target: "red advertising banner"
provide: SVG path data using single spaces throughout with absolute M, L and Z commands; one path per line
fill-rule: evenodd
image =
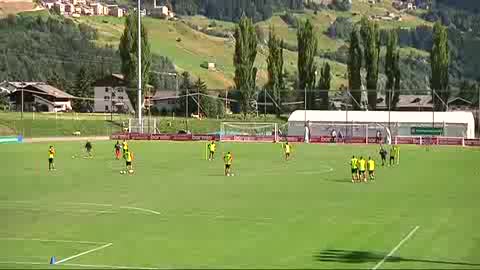
M 285 141 L 285 138 L 289 142 L 295 142 L 299 143 L 300 142 L 304 142 L 304 137 L 300 136 L 288 136 L 284 137 L 279 141 Z
M 195 141 L 212 141 L 217 140 L 217 136 L 215 135 L 207 135 L 209 134 L 203 135 L 199 134 L 197 135 L 192 135 L 192 140 Z
M 190 134 L 177 134 L 172 136 L 172 140 L 177 141 L 192 141 L 192 135 Z
M 366 143 L 366 139 L 363 137 L 353 137 L 351 138 L 344 138 L 344 142 L 347 143 L 360 144 L 364 144 Z
M 465 146 L 480 146 L 480 139 L 465 139 Z
M 173 139 L 173 135 L 167 134 L 152 134 L 150 137 L 151 140 L 171 140 Z
M 462 138 L 454 138 L 442 137 L 438 137 L 437 140 L 438 144 L 441 145 L 462 145 Z
M 121 133 L 123 134 L 112 134 L 110 138 L 113 140 L 128 140 L 129 138 L 129 134 L 125 134 Z
M 150 135 L 148 134 L 130 134 L 130 140 L 150 140 Z

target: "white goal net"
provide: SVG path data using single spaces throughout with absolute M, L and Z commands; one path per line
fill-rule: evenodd
M 335 135 L 337 141 L 341 141 L 355 139 L 364 139 L 367 144 L 369 139 L 379 143 L 383 143 L 390 144 L 392 140 L 392 135 L 389 129 L 385 126 L 377 123 L 363 124 L 357 124 L 349 123 L 351 124 L 329 123 L 316 123 L 314 122 L 309 125 L 310 137 L 327 136 L 331 136 Z
M 135 118 L 130 118 L 128 124 L 128 132 L 131 133 L 146 133 L 150 134 L 159 133 L 158 127 L 157 126 L 157 122 L 155 118 L 146 118 L 142 119 L 142 123 L 141 123 Z
M 220 140 L 226 136 L 273 136 L 276 142 L 278 140 L 278 127 L 277 123 L 270 123 L 248 122 L 222 122 L 220 132 Z

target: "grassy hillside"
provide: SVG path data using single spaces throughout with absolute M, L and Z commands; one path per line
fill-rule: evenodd
M 0 3 L 0 18 L 5 17 L 9 14 L 16 14 L 22 12 L 38 10 L 42 10 L 44 8 L 39 7 L 31 0 L 1 0 Z
M 236 24 L 211 19 L 201 16 L 184 17 L 181 21 L 174 22 L 145 17 L 144 22 L 148 29 L 153 53 L 169 57 L 175 64 L 178 71 L 187 70 L 195 76 L 204 79 L 210 89 L 222 89 L 233 86 L 233 78 L 234 72 L 233 61 L 234 41 L 228 38 L 214 37 L 193 29 L 188 24 L 220 32 L 232 32 Z M 319 51 L 335 51 L 345 43 L 340 40 L 334 40 L 325 34 L 330 24 L 339 16 L 350 17 L 355 21 L 359 21 L 362 15 L 385 15 L 388 11 L 399 13 L 392 6 L 392 0 L 387 0 L 373 6 L 361 1 L 353 1 L 352 12 L 339 12 L 331 10 L 321 10 L 316 14 L 312 11 L 307 11 L 293 15 L 299 19 L 311 19 L 315 24 L 319 45 Z M 89 24 L 98 29 L 99 33 L 98 45 L 104 45 L 108 44 L 117 46 L 123 30 L 123 19 L 108 17 L 83 17 L 76 20 Z M 268 20 L 258 23 L 259 28 L 268 36 L 268 30 L 271 25 L 275 27 L 277 33 L 290 45 L 296 46 L 296 30 L 283 21 L 279 13 Z M 415 16 L 403 13 L 403 21 L 381 22 L 381 28 L 410 27 L 429 23 Z M 260 86 L 267 81 L 266 64 L 266 57 L 268 52 L 265 46 L 260 45 L 256 64 L 259 69 L 258 82 Z M 344 75 L 346 71 L 346 65 L 329 61 L 333 68 L 334 77 L 332 83 L 333 90 L 346 82 Z M 297 71 L 297 52 L 285 51 L 285 66 L 288 73 L 293 74 Z M 217 71 L 210 71 L 200 66 L 205 62 L 215 62 L 217 66 Z M 319 66 L 327 60 L 316 58 Z

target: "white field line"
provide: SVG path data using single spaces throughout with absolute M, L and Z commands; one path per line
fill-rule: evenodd
M 85 241 L 65 240 L 48 239 L 30 238 L 26 238 L 6 237 L 2 237 L 4 238 L 0 238 L 0 240 L 11 241 L 30 241 L 47 242 L 66 243 L 88 244 L 94 245 L 107 244 L 109 243 L 105 242 L 101 242 Z
M 1 206 L 0 204 L 0 209 L 7 209 L 23 211 L 41 211 L 52 212 L 73 213 L 102 213 L 100 214 L 108 213 L 112 214 L 116 213 L 115 211 L 107 210 L 99 210 L 79 209 L 57 209 L 37 208 L 23 207 L 5 206 Z
M 372 268 L 372 270 L 376 270 L 377 269 L 390 257 L 409 239 L 419 228 L 419 226 L 417 226 L 411 230 L 409 234 L 402 239 L 386 256 L 378 263 Z
M 55 264 L 59 264 L 70 260 L 81 256 L 95 251 L 103 249 L 112 245 L 112 243 L 107 243 L 109 244 L 106 244 L 96 248 L 88 250 L 84 252 L 77 254 L 55 262 Z
M 109 207 L 113 207 L 113 205 L 111 204 L 107 204 L 91 203 L 78 203 L 70 202 L 66 202 L 62 204 L 78 205 L 87 205 L 94 206 Z
M 99 265 L 81 264 L 77 264 L 65 263 L 61 265 L 76 267 L 94 268 L 98 269 L 102 268 L 119 269 L 135 269 L 144 270 L 157 269 L 161 269 L 161 268 L 130 266 L 124 266 L 104 265 Z M 11 261 L 0 261 L 0 264 L 6 264 L 27 265 L 43 265 L 47 267 L 48 263 L 40 262 L 31 262 Z
M 120 206 L 121 209 L 125 209 L 136 210 L 144 212 L 153 213 L 151 214 L 161 215 L 161 213 L 150 209 L 136 207 L 124 206 Z

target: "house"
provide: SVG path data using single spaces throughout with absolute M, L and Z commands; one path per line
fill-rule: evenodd
M 151 99 L 154 107 L 160 112 L 165 111 L 169 112 L 172 111 L 177 108 L 177 92 L 174 90 L 159 90 L 155 92 L 155 94 Z
M 156 2 L 161 0 L 154 0 L 153 7 L 154 8 L 150 10 L 150 14 L 151 16 L 163 18 L 168 19 L 175 17 L 173 10 L 170 10 L 168 6 L 164 5 L 158 5 L 158 2 Z
M 100 3 L 90 3 L 90 6 L 93 10 L 93 14 L 99 16 L 108 15 L 108 8 L 102 4 Z
M 134 112 L 134 109 L 126 91 L 127 91 L 127 84 L 122 74 L 110 74 L 98 80 L 93 84 L 94 92 L 94 112 L 114 112 L 123 113 Z M 148 99 L 150 99 L 146 95 L 144 103 L 146 105 Z M 147 86 L 151 91 L 154 86 L 148 85 Z M 134 91 L 136 95 L 136 89 L 131 91 Z
M 108 5 L 109 15 L 115 17 L 123 17 L 124 15 L 124 10 L 117 5 Z
M 212 62 L 208 62 L 207 64 L 208 70 L 214 71 L 216 68 L 216 64 Z
M 82 5 L 81 8 L 81 13 L 84 15 L 91 16 L 89 15 L 94 15 L 94 10 L 93 8 L 86 5 Z
M 74 96 L 52 86 L 42 82 L 11 82 L 10 85 L 14 90 L 10 94 L 10 102 L 17 110 L 21 110 L 22 98 L 23 97 L 24 111 L 32 111 L 57 112 L 69 111 L 72 110 L 72 101 Z
M 61 15 L 62 13 L 62 16 L 65 12 L 65 4 L 64 4 L 60 2 L 56 2 L 54 5 L 55 8 L 59 8 L 58 9 Z
M 112 74 L 98 80 L 93 84 L 94 90 L 94 112 L 130 112 L 134 111 L 133 107 L 128 96 L 126 92 L 127 86 L 125 81 L 123 75 L 119 74 Z
M 75 12 L 75 6 L 72 4 L 69 3 L 65 4 L 65 13 L 68 14 L 74 14 Z

